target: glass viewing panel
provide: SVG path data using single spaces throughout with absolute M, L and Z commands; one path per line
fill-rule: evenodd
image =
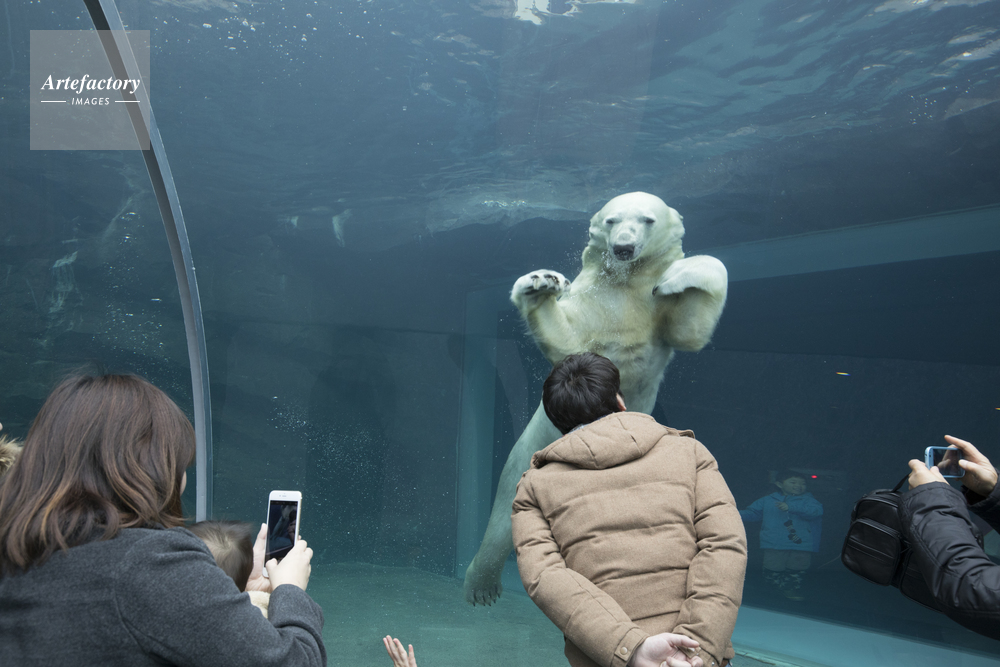
M 549 366 L 508 297 L 517 277 L 540 268 L 577 276 L 591 216 L 615 195 L 636 191 L 654 193 L 684 216 L 684 252 L 719 257 L 729 270 L 729 298 L 711 343 L 698 353 L 679 352 L 667 369 L 651 414 L 666 425 L 693 430 L 715 456 L 740 509 L 777 490 L 772 476 L 789 467 L 823 506 L 822 536 L 794 600 L 765 581 L 758 523 L 747 523 L 749 554 L 744 600 L 734 639 L 739 667 L 770 659 L 796 665 L 931 665 L 946 656 L 967 666 L 996 664 L 1000 645 L 846 571 L 838 556 L 853 505 L 868 490 L 891 487 L 945 433 L 969 439 L 998 460 L 998 290 L 1000 286 L 1000 76 L 996 67 L 1000 18 L 994 2 L 706 3 L 525 0 L 404 2 L 125 0 L 118 5 L 127 28 L 150 31 L 152 101 L 184 209 L 202 296 L 212 385 L 216 517 L 263 522 L 271 489 L 302 491 L 300 531 L 316 552 L 309 593 L 323 606 L 330 663 L 387 664 L 379 639 L 388 633 L 412 643 L 424 665 L 566 665 L 560 633 L 523 592 L 512 555 L 502 575 L 503 594 L 490 608 L 465 603 L 462 580 L 483 536 L 504 462 L 535 411 Z M 0 275 L 6 320 L 0 388 L 15 429 L 25 427 L 57 368 L 94 359 L 148 375 L 185 404 L 191 402 L 183 331 L 169 259 L 140 159 L 131 153 L 33 153 L 27 150 L 27 112 L 10 104 L 0 107 L 5 141 Z M 28 29 L 80 28 L 83 3 L 47 0 L 44 5 L 7 2 L 12 49 L 0 48 L 0 75 L 6 100 L 22 100 Z M 984 541 L 991 557 L 1000 555 L 1000 539 L 991 531 Z
M 76 371 L 132 372 L 143 375 L 170 394 L 190 416 L 191 388 L 185 333 L 172 263 L 155 197 L 139 151 L 30 151 L 28 98 L 29 38 L 31 30 L 84 30 L 93 28 L 83 3 L 6 3 L 3 47 L 0 51 L 0 97 L 7 102 L 0 112 L 0 306 L 5 324 L 0 332 L 0 418 L 4 434 L 23 439 L 44 398 L 58 381 Z M 185 492 L 186 505 L 194 510 L 194 485 Z

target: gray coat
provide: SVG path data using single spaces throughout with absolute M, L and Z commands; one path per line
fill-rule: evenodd
M 0 665 L 66 667 L 132 667 L 173 665 L 217 667 L 294 666 L 326 667 L 326 654 L 321 635 L 323 620 L 321 609 L 303 590 L 291 585 L 280 586 L 272 593 L 267 620 L 217 565 L 204 543 L 185 529 L 124 529 L 113 540 L 96 540 L 56 554 L 40 567 L 0 578 Z

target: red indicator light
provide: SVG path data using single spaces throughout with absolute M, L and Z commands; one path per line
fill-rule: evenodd
M 811 477 L 812 479 L 816 479 L 819 477 L 816 475 L 812 475 Z

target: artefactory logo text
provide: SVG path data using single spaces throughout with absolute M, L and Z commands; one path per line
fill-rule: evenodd
M 81 30 L 77 31 L 31 31 L 30 90 L 30 149 L 37 150 L 144 150 L 149 148 L 148 130 L 150 115 L 149 65 L 149 31 L 105 32 Z M 115 61 L 125 64 L 116 72 L 111 70 L 109 51 Z

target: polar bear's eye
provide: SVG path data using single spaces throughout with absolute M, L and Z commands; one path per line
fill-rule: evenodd
M 650 225 L 654 223 L 656 219 L 648 217 L 643 217 L 642 220 L 645 224 Z
M 605 224 L 612 225 L 618 222 L 619 222 L 619 220 L 615 218 L 608 218 L 604 220 Z

